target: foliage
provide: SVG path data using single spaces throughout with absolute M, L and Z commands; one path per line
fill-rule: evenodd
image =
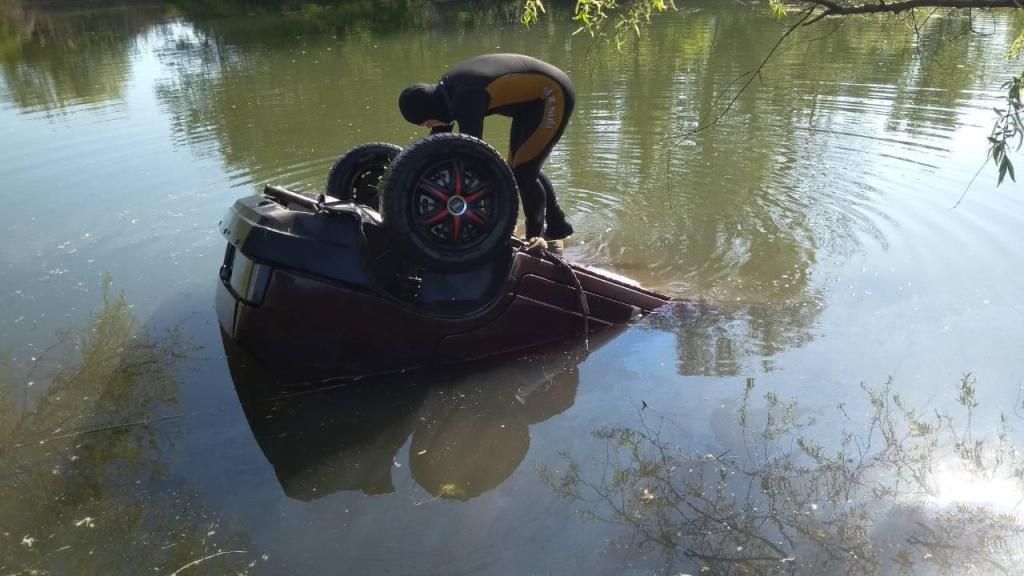
M 577 0 L 573 20 L 579 25 L 574 34 L 585 32 L 596 37 L 605 33 L 607 26 L 612 25 L 613 29 L 611 34 L 617 46 L 621 48 L 631 37 L 638 37 L 643 26 L 649 23 L 652 15 L 677 9 L 673 0 Z M 528 26 L 538 21 L 539 15 L 546 12 L 541 0 L 525 0 L 522 12 L 522 22 Z
M 1005 108 L 995 108 L 998 118 L 988 139 L 990 143 L 989 156 L 998 169 L 998 181 L 1000 185 L 1008 173 L 1011 180 L 1015 181 L 1014 169 L 1007 153 L 1010 146 L 1016 141 L 1015 150 L 1019 150 L 1024 140 L 1024 125 L 1021 120 L 1021 89 L 1024 82 L 1024 75 L 1018 75 L 1003 85 L 1002 89 L 1007 91 Z
M 769 6 L 771 10 L 773 17 L 778 20 L 781 20 L 787 16 L 787 10 L 785 4 L 783 4 L 782 0 L 769 0 Z
M 539 21 L 539 15 L 545 13 L 546 11 L 541 0 L 526 0 L 524 6 L 521 20 L 524 25 L 529 26 Z

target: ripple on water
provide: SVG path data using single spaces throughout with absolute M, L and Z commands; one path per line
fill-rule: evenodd
M 231 173 L 231 188 L 253 186 L 260 186 L 264 184 L 275 184 L 299 191 L 315 193 L 323 193 L 329 168 L 338 156 L 318 156 L 284 166 L 274 166 L 272 170 L 255 172 L 250 170 L 239 170 Z

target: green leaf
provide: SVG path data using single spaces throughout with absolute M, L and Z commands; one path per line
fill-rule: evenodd
M 1024 46 L 1024 33 L 1020 33 L 1014 40 L 1008 52 L 1007 57 L 1008 60 L 1015 59 L 1019 57 Z
M 783 0 L 769 0 L 769 4 L 773 18 L 778 20 L 782 20 L 787 14 L 786 8 L 782 1 Z
M 527 27 L 539 21 L 539 15 L 547 12 L 541 0 L 525 0 L 522 13 L 521 22 Z

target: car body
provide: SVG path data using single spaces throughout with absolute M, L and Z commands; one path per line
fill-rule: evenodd
M 348 378 L 425 368 L 517 352 L 589 334 L 614 325 L 622 325 L 665 304 L 669 299 L 628 280 L 600 270 L 571 264 L 545 251 L 529 253 L 514 238 L 506 250 L 475 268 L 456 272 L 425 269 L 393 246 L 379 213 L 362 205 L 313 199 L 281 188 L 268 187 L 263 194 L 238 199 L 220 225 L 228 242 L 217 288 L 216 307 L 221 328 L 236 344 L 274 368 L 284 378 L 298 380 Z

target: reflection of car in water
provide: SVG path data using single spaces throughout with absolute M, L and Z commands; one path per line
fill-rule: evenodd
M 588 355 L 581 343 L 568 343 L 522 359 L 497 363 L 490 366 L 472 365 L 431 373 L 421 372 L 408 376 L 386 376 L 304 391 L 279 387 L 270 371 L 225 336 L 224 341 L 232 377 L 244 411 L 257 442 L 272 465 L 287 496 L 308 501 L 339 491 L 359 490 L 367 494 L 387 494 L 395 490 L 392 478 L 402 447 L 408 445 L 408 468 L 414 480 L 429 493 L 442 498 L 466 500 L 497 487 L 516 470 L 526 455 L 530 444 L 529 426 L 560 414 L 573 405 L 579 380 L 578 365 Z M 593 350 L 617 332 L 608 329 L 589 348 Z
M 220 226 L 228 242 L 217 288 L 217 310 L 221 328 L 243 348 L 260 357 L 273 357 L 290 379 L 354 377 L 455 363 L 538 347 L 627 322 L 666 303 L 666 298 L 610 273 L 569 264 L 554 253 L 531 251 L 510 235 L 517 218 L 516 184 L 508 166 L 486 143 L 463 135 L 439 133 L 400 152 L 384 146 L 374 155 L 363 146 L 354 151 L 359 162 L 338 161 L 329 180 L 328 195 L 315 199 L 270 186 L 263 194 L 237 200 Z

